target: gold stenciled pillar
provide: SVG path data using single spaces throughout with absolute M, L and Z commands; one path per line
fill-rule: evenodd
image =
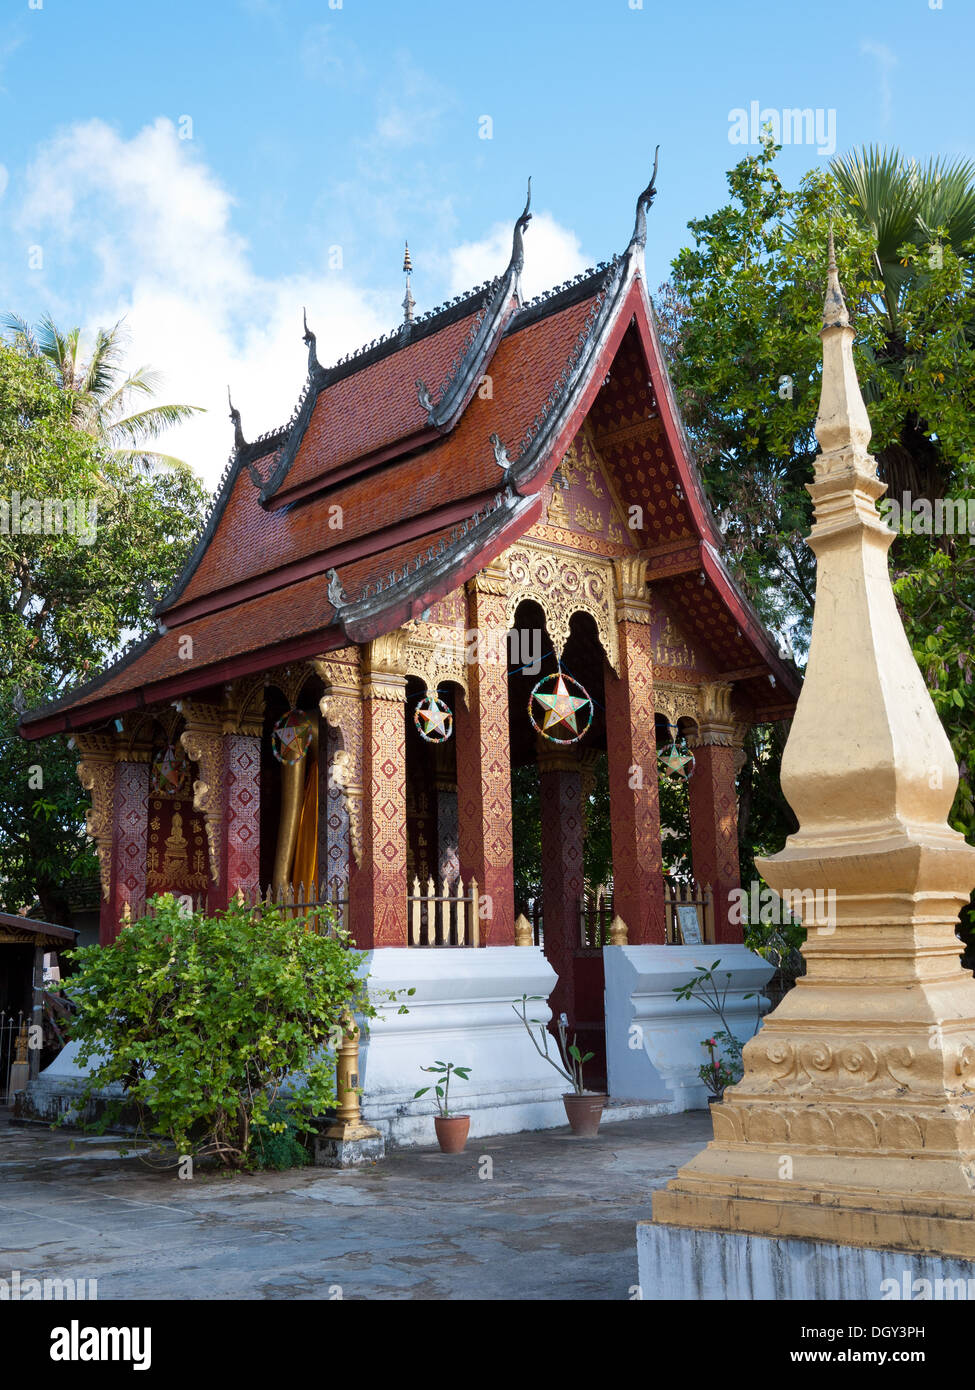
M 975 851 L 946 822 L 958 780 L 956 764 L 897 614 L 886 563 L 892 535 L 878 515 L 875 502 L 885 490 L 867 448 L 871 430 L 851 358 L 853 334 L 838 281 L 831 241 L 823 340 L 822 394 L 816 430 L 821 449 L 810 490 L 816 509 L 810 544 L 818 560 L 815 618 L 805 682 L 783 760 L 781 785 L 801 825 L 781 853 L 759 864 L 777 893 L 823 891 L 829 921 L 810 928 L 804 951 L 809 970 L 744 1048 L 745 1076 L 713 1110 L 715 1138 L 653 1201 L 654 1220 L 677 1225 L 975 1257 L 975 980 L 961 967 L 954 923 L 975 882 Z

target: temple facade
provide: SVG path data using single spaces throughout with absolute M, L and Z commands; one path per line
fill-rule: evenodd
M 529 206 L 515 224 L 511 260 L 500 277 L 419 318 L 408 289 L 402 326 L 332 366 L 322 367 L 307 323 L 308 378 L 288 426 L 248 443 L 234 409 L 235 447 L 207 520 L 175 585 L 156 606 L 158 631 L 85 686 L 22 719 L 25 738 L 73 737 L 101 868 L 103 944 L 155 893 L 171 891 L 213 911 L 239 892 L 333 900 L 380 988 L 415 988 L 409 1014 L 374 1024 L 362 1065 L 366 1115 L 411 1138 L 428 1123 L 414 1063 L 444 1056 L 472 1065 L 473 1134 L 561 1121 L 561 1080 L 536 1058 L 509 1005 L 524 994 L 539 995 L 594 1042 L 605 1025 L 611 1094 L 666 1106 L 694 1102 L 694 1069 L 673 1043 L 671 976 L 686 977 L 693 946 L 675 941 L 664 881 L 658 786 L 660 749 L 694 761 L 688 785 L 694 881 L 709 890 L 703 935 L 728 962 L 742 995 L 764 976 L 743 946 L 727 897 L 739 886 L 736 777 L 747 727 L 791 715 L 799 680 L 735 584 L 682 427 L 659 342 L 642 263 L 653 183 L 639 197 L 634 232 L 624 253 L 527 303 L 519 290 Z M 613 938 L 585 936 L 583 855 L 588 787 L 601 757 L 607 759 L 611 820 Z M 511 771 L 537 767 L 543 875 L 540 925 L 514 897 Z M 644 1045 L 626 1051 L 626 1029 L 643 1016 Z M 610 1020 L 603 998 L 621 1001 Z

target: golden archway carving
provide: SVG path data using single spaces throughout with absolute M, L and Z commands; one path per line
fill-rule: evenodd
M 509 586 L 506 614 L 509 628 L 513 625 L 518 604 L 530 599 L 540 606 L 545 616 L 547 630 L 560 657 L 569 638 L 571 617 L 576 613 L 585 613 L 593 618 L 602 648 L 613 670 L 619 674 L 619 655 L 613 569 L 612 561 L 556 548 L 541 542 L 527 542 L 523 540 L 509 548 L 504 557 L 507 563 Z

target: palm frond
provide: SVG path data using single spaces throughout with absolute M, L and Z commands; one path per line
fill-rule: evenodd
M 136 444 L 141 440 L 156 438 L 161 433 L 197 413 L 202 412 L 204 408 L 183 404 L 168 404 L 153 406 L 114 421 L 106 421 L 110 444 L 123 438 L 132 440 Z
M 36 337 L 33 330 L 26 320 L 11 312 L 2 317 L 5 328 L 15 336 L 23 339 L 29 355 L 33 357 L 39 355 L 39 349 Z
M 183 472 L 190 476 L 196 476 L 190 464 L 180 458 L 160 452 L 145 449 L 124 447 L 111 449 L 115 458 L 127 460 L 138 465 L 146 470 L 154 466 L 160 466 Z

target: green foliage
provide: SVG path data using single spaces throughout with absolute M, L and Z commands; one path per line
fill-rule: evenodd
M 310 1163 L 310 1154 L 301 1137 L 303 1130 L 298 1121 L 276 1102 L 269 1108 L 269 1118 L 272 1125 L 283 1124 L 283 1129 L 255 1128 L 253 1152 L 254 1165 L 260 1169 L 282 1171 L 297 1167 L 306 1166 Z
M 573 1034 L 572 1043 L 567 1042 L 568 1019 L 565 1013 L 560 1014 L 557 1023 L 557 1042 L 560 1060 L 558 1062 L 549 1052 L 550 1034 L 541 1019 L 527 1019 L 527 1002 L 545 1002 L 543 996 L 528 996 L 524 994 L 520 1001 L 514 1001 L 512 1007 L 525 1027 L 536 1051 L 572 1085 L 575 1093 L 580 1095 L 585 1093 L 582 1066 L 594 1056 L 593 1052 L 582 1053 L 577 1044 L 577 1037 Z
M 171 894 L 153 899 L 155 913 L 125 927 L 112 947 L 88 947 L 72 953 L 79 968 L 71 991 L 82 1007 L 71 1033 L 81 1043 L 79 1062 L 92 1065 L 83 1096 L 117 1082 L 127 1090 L 92 1127 L 101 1132 L 127 1109 L 136 1109 L 140 1131 L 170 1141 L 181 1155 L 214 1156 L 230 1168 L 252 1165 L 255 1136 L 260 1133 L 263 1153 L 281 1154 L 288 1146 L 270 1143 L 336 1104 L 333 1045 L 342 1033 L 342 1015 L 350 1008 L 369 1018 L 376 1016 L 357 971 L 364 956 L 348 948 L 346 936 L 322 934 L 274 908 L 255 913 L 238 902 L 212 916 L 184 913 Z M 329 908 L 312 913 L 323 923 L 332 921 Z
M 683 984 L 672 988 L 678 1000 L 700 1002 L 719 1018 L 723 1028 L 701 1044 L 710 1050 L 709 1061 L 700 1067 L 699 1076 L 712 1090 L 712 1094 L 720 1095 L 725 1085 L 738 1081 L 743 1074 L 742 1044 L 732 1030 L 726 1016 L 725 1009 L 732 976 L 731 972 L 724 972 L 725 980 L 723 985 L 719 983 L 715 973 L 720 963 L 720 958 L 707 967 L 697 965 L 695 975 Z M 745 994 L 744 999 L 756 998 L 756 1030 L 761 1020 L 761 995 Z
M 698 1068 L 698 1075 L 707 1087 L 711 1095 L 720 1099 L 727 1086 L 734 1084 L 743 1077 L 743 1063 L 741 1059 L 741 1045 L 733 1034 L 721 1031 L 710 1038 L 702 1041 L 702 1046 L 708 1051 L 708 1060 Z M 730 1055 L 722 1057 L 720 1050 L 723 1045 Z
M 129 459 L 109 453 L 75 423 L 70 395 L 61 388 L 42 359 L 28 355 L 21 346 L 0 343 L 0 500 L 11 518 L 14 496 L 55 504 L 84 500 L 83 517 L 94 520 L 94 537 L 86 544 L 90 532 L 14 533 L 12 526 L 0 527 L 0 644 L 5 656 L 0 688 L 0 900 L 7 911 L 39 901 L 45 918 L 65 920 L 67 879 L 96 869 L 83 829 L 86 800 L 75 775 L 76 758 L 59 739 L 28 746 L 17 735 L 18 711 L 55 698 L 94 673 L 117 653 L 123 639 L 154 631 L 150 584 L 167 588 L 177 574 L 202 513 L 207 493 L 185 470 L 148 476 Z
M 436 1074 L 440 1079 L 432 1086 L 424 1087 L 415 1092 L 414 1099 L 418 1099 L 434 1089 L 439 1113 L 442 1118 L 449 1118 L 451 1114 L 449 1107 L 449 1086 L 452 1074 L 465 1081 L 469 1079 L 471 1067 L 460 1067 L 452 1062 L 435 1062 L 431 1065 L 419 1068 L 423 1071 Z

